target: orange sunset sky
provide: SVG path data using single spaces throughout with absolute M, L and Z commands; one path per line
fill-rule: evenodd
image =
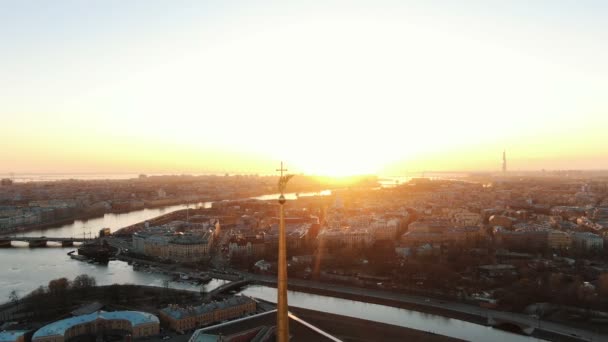
M 366 173 L 394 174 L 424 170 L 500 170 L 502 150 L 506 148 L 510 170 L 561 169 L 608 169 L 608 5 L 601 1 L 562 2 L 416 1 L 334 1 L 288 2 L 158 1 L 26 2 L 17 1 L 0 3 L 0 118 L 0 172 L 226 172 L 271 173 L 282 159 L 296 172 L 335 175 Z

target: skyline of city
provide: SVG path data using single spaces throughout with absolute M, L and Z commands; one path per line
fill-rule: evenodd
M 220 170 L 198 171 L 182 171 L 176 170 L 148 172 L 143 171 L 103 172 L 88 171 L 80 172 L 76 171 L 70 172 L 0 172 L 0 175 L 5 176 L 9 179 L 20 181 L 51 180 L 49 181 L 67 179 L 73 176 L 77 179 L 124 179 L 130 177 L 134 178 L 142 175 L 151 176 L 160 176 L 181 175 L 204 176 L 244 175 L 267 176 L 274 176 L 273 172 L 259 172 L 241 169 L 237 170 L 222 169 Z M 514 169 L 507 168 L 507 157 L 506 150 L 503 150 L 500 165 L 500 169 L 496 168 L 490 169 L 460 169 L 444 170 L 440 169 L 432 170 L 411 170 L 407 169 L 397 170 L 390 172 L 370 172 L 366 173 L 337 175 L 331 174 L 320 174 L 308 173 L 299 170 L 295 173 L 305 175 L 340 178 L 345 177 L 363 175 L 372 175 L 391 178 L 421 176 L 436 174 L 459 174 L 466 175 L 470 173 L 479 173 L 513 175 L 541 173 L 548 172 L 608 172 L 608 169 L 600 168 L 596 168 L 580 169 L 576 168 L 554 169 L 532 169 L 530 168 Z

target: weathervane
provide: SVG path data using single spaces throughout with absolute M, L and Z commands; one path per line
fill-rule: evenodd
M 288 174 L 284 175 L 283 172 L 288 170 L 284 168 L 283 163 L 282 161 L 280 169 L 275 170 L 280 172 L 280 177 L 278 183 L 278 188 L 280 193 L 280 197 L 279 200 L 281 204 L 285 203 L 284 193 L 287 183 L 293 176 L 294 175 Z

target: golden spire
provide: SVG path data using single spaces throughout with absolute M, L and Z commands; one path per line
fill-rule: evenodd
M 278 291 L 277 306 L 277 342 L 289 342 L 289 337 L 288 304 L 287 297 L 287 264 L 286 241 L 286 237 L 284 217 L 284 205 L 286 201 L 284 193 L 287 183 L 294 175 L 284 175 L 283 172 L 288 170 L 283 168 L 283 162 L 281 162 L 281 167 L 275 171 L 280 171 L 280 177 L 278 183 L 278 187 L 280 194 L 279 200 L 280 208 L 279 242 L 278 265 L 278 280 L 277 287 Z

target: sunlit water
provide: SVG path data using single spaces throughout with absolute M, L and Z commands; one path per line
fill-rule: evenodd
M 28 293 L 39 286 L 48 284 L 50 280 L 60 277 L 66 277 L 71 279 L 80 274 L 86 273 L 95 277 L 98 284 L 129 283 L 145 285 L 161 285 L 166 276 L 159 274 L 151 274 L 139 271 L 134 271 L 129 264 L 119 261 L 113 261 L 107 266 L 94 265 L 72 259 L 66 254 L 77 247 L 60 248 L 57 244 L 50 243 L 48 248 L 28 248 L 26 243 L 13 242 L 13 248 L 0 248 L 0 302 L 5 301 L 12 290 L 16 290 L 22 295 Z M 95 236 L 101 228 L 107 227 L 114 231 L 121 228 L 181 209 L 201 207 L 210 208 L 213 202 L 205 202 L 196 204 L 167 206 L 169 207 L 136 210 L 128 213 L 110 214 L 87 220 L 80 220 L 58 227 L 21 233 L 17 235 L 24 236 L 71 237 Z M 329 195 L 331 191 L 327 190 L 316 193 L 303 193 L 298 196 Z M 279 198 L 277 193 L 258 197 L 254 199 L 267 200 Z M 172 287 L 180 288 L 189 285 L 181 283 L 171 283 Z M 297 197 L 296 193 L 290 193 L 285 196 L 291 200 Z M 208 289 L 215 287 L 216 283 L 212 282 L 208 285 Z
M 468 322 L 420 312 L 381 305 L 319 295 L 288 291 L 288 304 L 292 306 L 374 321 L 430 332 L 470 341 L 516 342 L 544 341 L 534 338 L 515 334 Z M 251 286 L 242 291 L 243 294 L 276 303 L 276 289 L 263 286 Z
M 2 260 L 2 267 L 0 271 L 0 302 L 7 301 L 10 292 L 15 289 L 21 297 L 41 285 L 47 285 L 50 280 L 61 277 L 72 279 L 81 274 L 87 274 L 95 278 L 98 285 L 123 284 L 132 284 L 156 286 L 163 286 L 163 281 L 171 278 L 161 273 L 149 273 L 142 271 L 134 271 L 131 265 L 122 261 L 112 261 L 107 265 L 99 265 L 75 260 L 70 258 L 67 253 L 75 248 L 68 248 L 54 247 L 30 249 L 24 244 L 14 243 L 21 246 L 8 249 L 2 249 L 0 253 Z M 169 285 L 173 288 L 192 289 L 200 289 L 200 287 L 190 283 L 170 281 Z M 210 290 L 224 283 L 222 280 L 214 280 L 206 285 L 206 289 Z
M 0 279 L 0 301 L 8 300 L 9 292 L 16 290 L 22 295 L 29 292 L 39 286 L 47 284 L 49 280 L 59 277 L 73 278 L 80 274 L 87 274 L 96 278 L 98 285 L 120 284 L 132 284 L 156 286 L 163 286 L 163 282 L 170 277 L 161 273 L 149 273 L 142 271 L 134 271 L 130 265 L 122 261 L 112 261 L 107 265 L 96 265 L 71 259 L 67 254 L 70 248 L 53 247 L 33 249 L 24 246 L 1 251 L 4 265 Z M 509 333 L 483 326 L 454 319 L 386 306 L 299 292 L 289 291 L 289 305 L 310 309 L 397 325 L 473 341 L 537 341 L 537 339 Z M 273 302 L 276 302 L 276 289 L 263 286 L 250 286 L 241 293 Z M 202 288 L 194 283 L 170 281 L 169 287 L 199 291 Z M 205 286 L 205 290 L 209 291 L 225 283 L 225 281 L 215 279 Z
M 89 237 L 89 233 L 92 237 L 96 236 L 101 228 L 111 228 L 112 232 L 124 227 L 147 220 L 151 219 L 158 216 L 182 209 L 203 207 L 207 208 L 211 207 L 212 202 L 203 202 L 201 203 L 176 205 L 158 208 L 149 208 L 123 213 L 109 213 L 99 217 L 86 220 L 78 220 L 72 223 L 63 225 L 59 227 L 50 228 L 26 232 L 16 234 L 19 236 L 36 236 L 59 237 Z
M 159 208 L 149 208 L 123 213 L 109 213 L 99 217 L 86 220 L 78 220 L 72 223 L 63 225 L 59 227 L 49 228 L 13 234 L 19 236 L 36 236 L 59 237 L 87 237 L 97 235 L 100 229 L 105 227 L 110 228 L 112 232 L 124 227 L 175 211 L 189 208 L 192 209 L 201 207 L 206 208 L 211 208 L 213 202 L 200 202 L 202 203 L 176 205 Z M 319 192 L 308 192 L 299 194 L 293 193 L 288 193 L 284 196 L 289 200 L 293 200 L 298 197 L 315 196 L 324 196 L 331 195 L 331 190 L 324 190 Z M 266 200 L 273 200 L 278 198 L 279 194 L 271 194 L 254 197 L 251 199 Z M 3 252 L 0 249 L 0 257 Z

